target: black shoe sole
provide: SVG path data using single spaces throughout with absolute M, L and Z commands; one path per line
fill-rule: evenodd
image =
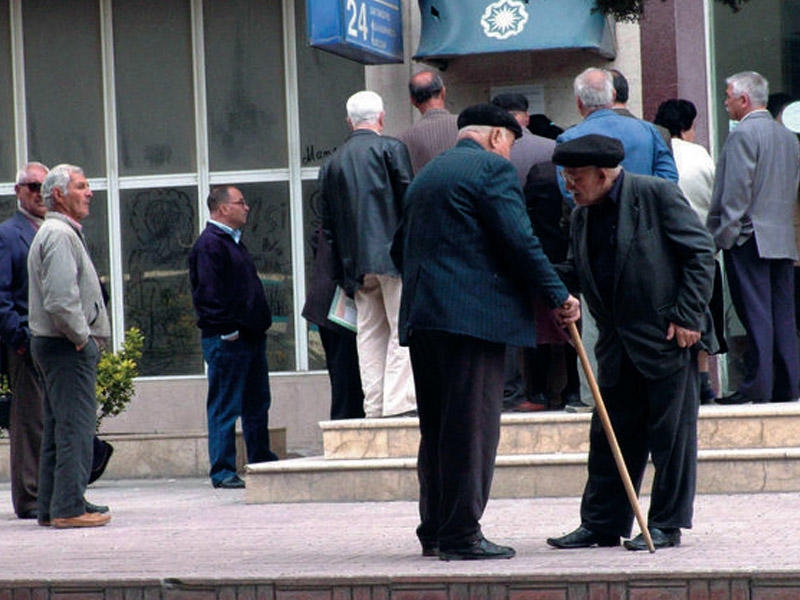
M 619 540 L 614 541 L 608 540 L 597 541 L 592 543 L 580 544 L 560 544 L 555 540 L 549 538 L 546 541 L 549 546 L 559 549 L 577 549 L 597 547 L 617 547 L 621 544 Z
M 504 559 L 511 559 L 517 554 L 512 549 L 510 552 L 483 554 L 457 553 L 439 552 L 438 556 L 440 560 L 447 561 L 485 560 Z

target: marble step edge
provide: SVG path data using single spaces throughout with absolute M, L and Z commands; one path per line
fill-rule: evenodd
M 321 456 L 315 456 L 264 463 L 246 464 L 246 474 L 254 476 L 274 474 L 313 472 L 380 470 L 393 469 L 397 470 L 416 469 L 416 458 L 333 459 L 327 459 Z M 698 455 L 698 462 L 763 461 L 768 460 L 800 460 L 800 448 L 790 447 L 777 448 L 735 449 L 719 449 L 699 450 Z M 506 455 L 497 456 L 496 467 L 511 466 L 551 466 L 585 464 L 588 458 L 588 452 L 571 453 Z
M 699 420 L 718 419 L 722 420 L 729 419 L 754 418 L 764 419 L 800 417 L 800 402 L 755 404 L 730 406 L 712 405 L 700 406 Z M 418 417 L 387 417 L 385 418 L 332 420 L 320 421 L 319 425 L 323 432 L 328 431 L 362 429 L 401 429 L 418 426 Z M 589 421 L 592 413 L 568 413 L 560 411 L 544 411 L 535 413 L 503 413 L 501 417 L 501 425 L 559 423 L 571 423 Z

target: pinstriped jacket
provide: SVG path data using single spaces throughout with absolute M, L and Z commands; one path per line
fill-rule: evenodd
M 463 139 L 455 147 L 429 162 L 413 181 L 405 196 L 405 220 L 395 239 L 394 258 L 402 264 L 403 286 L 399 322 L 400 343 L 407 345 L 415 330 L 435 330 L 470 336 L 487 341 L 533 347 L 536 343 L 533 310 L 533 295 L 538 291 L 550 307 L 560 306 L 569 295 L 543 252 L 540 242 L 533 233 L 515 168 L 508 160 L 485 150 L 473 140 Z

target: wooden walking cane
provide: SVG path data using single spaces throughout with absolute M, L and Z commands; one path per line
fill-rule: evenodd
M 641 509 L 618 443 L 613 428 L 590 364 L 575 323 L 571 322 L 568 327 L 571 338 L 578 354 L 595 402 L 597 411 L 626 491 L 630 504 L 633 510 L 650 553 L 655 553 L 655 548 Z

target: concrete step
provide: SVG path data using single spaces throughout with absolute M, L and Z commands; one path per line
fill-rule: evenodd
M 182 434 L 104 434 L 100 436 L 114 446 L 114 452 L 103 477 L 107 479 L 176 478 L 181 477 L 204 477 L 208 475 L 209 466 L 207 433 L 203 432 L 191 432 Z M 270 428 L 270 439 L 272 450 L 282 458 L 286 458 L 286 428 Z M 8 439 L 2 439 L 0 443 L 0 481 L 8 481 L 10 476 L 9 466 Z M 242 433 L 237 431 L 237 465 L 240 469 L 244 468 L 246 455 Z
M 698 424 L 698 441 L 700 449 L 717 449 L 776 448 L 800 446 L 797 433 L 800 429 L 800 403 L 737 406 L 701 406 Z M 329 459 L 412 458 L 416 456 L 419 440 L 418 422 L 416 418 L 388 418 L 333 421 L 321 422 L 324 458 Z M 502 427 L 498 455 L 515 455 L 587 452 L 590 414 L 572 414 L 561 412 L 545 412 L 532 414 L 507 413 L 502 415 Z
M 322 502 L 415 500 L 419 497 L 415 458 L 395 458 L 339 460 L 317 457 L 247 465 L 245 499 L 247 503 Z M 800 492 L 800 447 L 779 448 L 700 450 L 698 460 L 698 493 Z M 587 454 L 582 452 L 546 454 L 502 455 L 497 457 L 492 492 L 493 498 L 519 498 L 577 496 L 581 494 L 585 483 Z M 642 488 L 646 492 L 650 487 L 652 479 L 652 466 L 648 466 Z

